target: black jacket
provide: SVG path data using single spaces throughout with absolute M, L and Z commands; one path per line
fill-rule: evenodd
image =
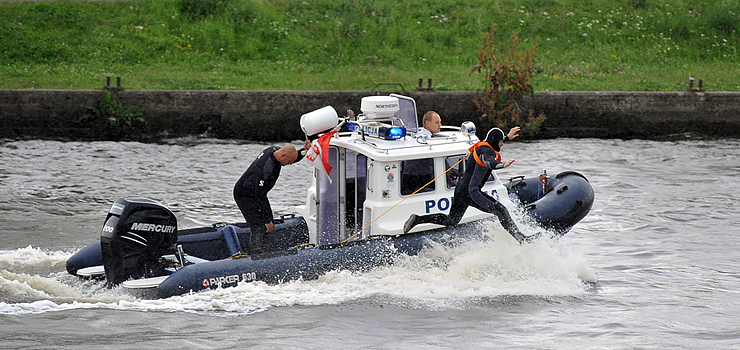
M 482 146 L 476 149 L 478 156 L 486 165 L 486 168 L 477 163 L 472 154 L 465 160 L 465 172 L 459 181 L 455 189 L 455 200 L 462 199 L 470 199 L 479 202 L 482 197 L 481 189 L 485 184 L 491 174 L 492 170 L 503 168 L 504 163 L 497 160 L 496 152 L 490 147 Z
M 271 146 L 263 150 L 244 173 L 237 182 L 234 188 L 234 196 L 247 221 L 252 225 L 268 223 L 272 221 L 272 210 L 267 195 L 269 191 L 273 188 L 279 177 L 282 166 L 274 156 L 274 152 L 281 148 L 277 146 Z M 308 150 L 300 150 L 296 162 L 302 159 Z
M 258 199 L 267 197 L 267 193 L 273 188 L 276 182 L 279 177 L 282 166 L 274 156 L 274 152 L 281 148 L 277 146 L 272 146 L 263 150 L 244 173 L 236 184 L 234 194 L 245 197 L 250 197 Z

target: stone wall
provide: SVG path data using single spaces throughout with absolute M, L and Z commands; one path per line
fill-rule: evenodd
M 631 138 L 661 139 L 689 133 L 696 136 L 721 137 L 740 137 L 740 92 L 536 92 L 533 100 L 525 101 L 525 108 L 533 108 L 537 114 L 544 113 L 547 117 L 539 137 L 545 138 L 566 137 Z M 359 114 L 360 98 L 371 95 L 385 95 L 390 92 L 350 91 L 262 91 L 112 90 L 111 94 L 126 107 L 141 106 L 147 122 L 146 135 L 156 137 L 196 135 L 262 141 L 280 141 L 303 139 L 298 120 L 302 114 L 329 105 L 333 106 L 341 116 L 350 108 Z M 104 90 L 0 90 L 0 137 L 93 139 L 99 137 L 96 130 L 79 126 L 77 120 L 105 94 Z M 419 115 L 429 110 L 436 110 L 442 116 L 444 125 L 459 125 L 464 121 L 480 122 L 473 100 L 477 92 L 419 91 L 397 92 L 414 97 Z

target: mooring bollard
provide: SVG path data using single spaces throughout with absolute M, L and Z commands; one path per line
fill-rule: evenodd
M 698 82 L 698 88 L 695 88 L 694 85 L 694 80 L 696 80 L 692 77 L 689 77 L 689 87 L 687 90 L 687 91 L 692 92 L 704 92 L 703 83 L 703 79 L 699 79 Z
M 117 77 L 116 80 L 116 86 L 114 87 L 111 86 L 111 77 L 109 76 L 107 77 L 106 78 L 106 84 L 104 88 L 104 90 L 115 91 L 121 91 L 123 90 L 121 81 L 121 77 Z
M 419 78 L 418 86 L 417 86 L 416 90 L 419 91 L 432 91 L 434 90 L 432 84 L 432 78 L 428 78 L 428 83 L 427 87 L 423 87 L 423 78 Z

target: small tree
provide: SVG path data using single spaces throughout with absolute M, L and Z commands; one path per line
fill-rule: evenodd
M 538 44 L 526 50 L 520 51 L 518 34 L 512 34 L 509 45 L 499 46 L 496 25 L 491 32 L 486 33 L 482 36 L 483 44 L 478 46 L 479 50 L 478 57 L 479 62 L 471 71 L 483 74 L 485 79 L 485 89 L 474 101 L 482 115 L 481 122 L 503 128 L 508 129 L 515 126 L 521 126 L 523 135 L 534 135 L 538 133 L 542 123 L 546 118 L 544 113 L 534 117 L 534 111 L 530 110 L 527 114 L 522 114 L 521 101 L 526 95 L 533 99 L 534 91 L 530 82 L 534 75 L 533 69 Z
M 138 106 L 128 108 L 124 108 L 123 104 L 115 100 L 107 90 L 103 96 L 97 103 L 97 106 L 87 108 L 87 112 L 80 117 L 77 121 L 80 126 L 91 128 L 98 138 L 118 140 L 131 134 L 142 132 L 146 126 L 146 121 L 141 108 Z

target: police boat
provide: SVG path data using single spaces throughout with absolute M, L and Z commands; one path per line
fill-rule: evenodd
M 418 130 L 416 103 L 410 96 L 393 95 L 363 97 L 359 116 L 347 110 L 348 115 L 340 118 L 333 107 L 328 106 L 301 116 L 300 123 L 305 134 L 319 136 L 307 157 L 317 165 L 303 205 L 296 207 L 295 214 L 276 218 L 268 252 L 255 256 L 247 255 L 250 230 L 246 223 L 216 223 L 206 227 L 178 229 L 176 216 L 164 205 L 148 198 L 133 197 L 117 199 L 109 209 L 98 240 L 67 259 L 67 272 L 81 277 L 106 279 L 109 285 L 119 285 L 135 294 L 160 298 L 257 281 L 276 283 L 298 279 L 315 279 L 327 272 L 338 269 L 362 270 L 390 263 L 400 254 L 414 255 L 432 242 L 448 244 L 454 239 L 483 235 L 476 223 L 485 220 L 497 221 L 493 215 L 470 207 L 458 226 L 448 227 L 432 224 L 419 224 L 407 233 L 403 232 L 404 223 L 410 214 L 444 213 L 450 209 L 456 184 L 465 169 L 463 160 L 471 147 L 478 142 L 473 123 L 465 122 L 459 127 L 443 127 L 441 132 L 429 138 L 411 136 Z M 563 235 L 590 211 L 595 195 L 586 177 L 570 170 L 551 177 L 544 171 L 541 175 L 528 178 L 522 176 L 502 180 L 494 171 L 482 190 L 511 207 L 518 207 L 528 218 L 556 236 Z

